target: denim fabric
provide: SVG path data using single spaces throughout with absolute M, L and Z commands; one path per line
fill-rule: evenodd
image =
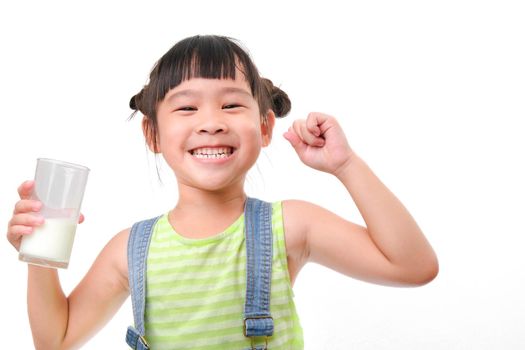
M 269 311 L 270 305 L 270 293 L 272 270 L 273 243 L 272 224 L 272 204 L 248 197 L 245 206 L 245 228 L 247 264 L 247 285 L 244 316 L 244 335 L 248 337 L 263 336 L 269 336 L 273 335 L 274 323 Z M 145 301 L 145 285 L 146 263 L 149 246 L 153 229 L 160 216 L 136 223 L 132 226 L 128 242 L 128 274 L 135 327 L 128 327 L 126 335 L 126 342 L 133 350 L 146 350 L 150 349 L 144 339 L 145 331 L 144 321 Z M 259 345 L 251 348 L 258 350 L 267 348 Z
M 246 244 L 247 266 L 246 270 L 247 278 L 247 282 L 244 317 L 244 335 L 248 337 L 259 336 L 271 336 L 273 333 L 274 323 L 269 311 L 270 305 L 270 295 L 272 264 L 272 259 L 273 255 L 272 248 L 272 224 L 271 220 L 272 210 L 272 204 L 248 197 L 245 209 L 245 228 Z
M 145 287 L 146 259 L 152 232 L 155 225 L 160 216 L 154 218 L 136 223 L 132 226 L 128 241 L 128 275 L 132 304 L 135 328 L 129 326 L 126 335 L 126 342 L 132 349 L 139 350 L 145 350 L 149 349 L 143 338 L 145 334 L 144 318 L 145 304 Z
M 145 340 L 141 335 L 136 329 L 132 327 L 128 327 L 128 329 L 126 335 L 126 341 L 129 346 L 133 349 L 138 350 L 149 350 L 149 347 Z

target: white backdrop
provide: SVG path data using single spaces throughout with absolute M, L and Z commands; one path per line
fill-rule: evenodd
M 127 122 L 129 98 L 143 86 L 155 61 L 178 40 L 194 34 L 220 34 L 239 38 L 250 51 L 261 72 L 289 93 L 293 104 L 291 116 L 277 122 L 274 141 L 251 174 L 247 192 L 268 200 L 298 198 L 315 202 L 353 221 L 363 223 L 351 199 L 336 179 L 303 166 L 281 135 L 296 118 L 304 118 L 309 111 L 322 111 L 338 117 L 352 146 L 411 211 L 440 258 L 440 276 L 430 284 L 421 288 L 405 289 L 377 286 L 348 278 L 316 265 L 306 265 L 293 288 L 305 333 L 306 349 L 525 349 L 525 290 L 524 221 L 525 176 L 523 124 L 518 121 L 525 116 L 525 11 L 520 1 L 374 1 L 341 3 L 333 1 L 287 3 L 269 0 L 262 2 L 199 1 L 91 2 L 22 1 L 0 4 L 0 97 L 2 112 L 0 131 L 0 226 L 5 230 L 17 197 L 16 189 L 23 180 L 33 178 L 36 157 L 52 157 L 86 165 L 92 169 L 83 205 L 86 221 L 78 229 L 70 269 L 60 272 L 64 290 L 69 293 L 89 268 L 99 251 L 114 234 L 136 221 L 168 210 L 176 201 L 174 180 L 160 159 L 163 185 L 157 180 L 154 157 L 147 152 L 140 129 L 140 118 Z M 26 313 L 26 265 L 17 261 L 17 254 L 3 237 L 0 247 L 2 294 L 0 301 L 0 330 L 3 346 L 16 349 L 33 349 Z M 82 349 L 126 349 L 124 333 L 132 318 L 129 300 L 106 327 Z

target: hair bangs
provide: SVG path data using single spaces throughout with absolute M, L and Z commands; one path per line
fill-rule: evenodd
M 194 78 L 219 79 L 236 79 L 237 70 L 242 72 L 251 89 L 252 95 L 255 95 L 255 82 L 258 77 L 258 73 L 245 52 L 227 39 L 226 38 L 210 36 L 198 36 L 184 40 L 176 45 L 169 51 L 158 61 L 157 65 L 151 73 L 150 80 L 157 78 L 156 84 L 155 99 L 158 102 L 164 98 L 168 91 L 174 88 L 184 81 Z

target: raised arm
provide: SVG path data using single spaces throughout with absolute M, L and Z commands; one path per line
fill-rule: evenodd
M 306 120 L 295 121 L 293 127 L 285 135 L 297 152 L 301 160 L 310 167 L 333 174 L 344 184 L 364 219 L 366 227 L 352 223 L 322 208 L 306 202 L 290 201 L 284 203 L 284 216 L 288 223 L 286 228 L 292 234 L 305 237 L 304 254 L 307 260 L 317 262 L 347 275 L 376 283 L 392 285 L 422 285 L 432 280 L 438 274 L 438 263 L 435 253 L 409 212 L 395 196 L 378 178 L 367 165 L 350 147 L 342 130 L 334 118 L 320 113 L 311 113 Z

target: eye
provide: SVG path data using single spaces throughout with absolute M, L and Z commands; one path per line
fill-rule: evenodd
M 181 111 L 185 112 L 190 111 L 196 111 L 197 109 L 197 108 L 190 106 L 182 106 L 184 107 L 180 107 L 174 110 L 177 111 Z
M 231 109 L 243 107 L 241 105 L 237 104 L 228 104 L 224 106 L 223 105 L 223 109 Z

